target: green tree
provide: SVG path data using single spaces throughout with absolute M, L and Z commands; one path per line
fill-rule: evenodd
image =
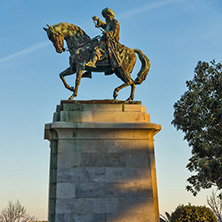
M 187 81 L 186 82 L 188 89 L 174 105 L 174 118 L 172 123 L 178 130 L 182 130 L 185 134 L 184 138 L 192 148 L 192 156 L 189 160 L 187 167 L 190 171 L 197 173 L 188 178 L 189 185 L 185 187 L 195 195 L 202 189 L 200 188 L 206 189 L 215 185 L 218 189 L 222 189 L 222 63 L 216 63 L 214 60 L 209 63 L 199 61 L 196 67 L 193 80 Z
M 208 208 L 204 206 L 193 206 L 190 204 L 185 206 L 183 205 L 178 206 L 174 212 L 172 214 L 172 222 L 217 222 L 217 220 L 212 211 Z
M 8 206 L 4 209 L 1 211 L 0 216 L 0 222 L 26 222 L 34 220 L 36 220 L 36 218 L 26 213 L 26 211 L 25 207 L 21 205 L 19 201 L 17 201 L 14 203 L 10 201 L 9 200 Z

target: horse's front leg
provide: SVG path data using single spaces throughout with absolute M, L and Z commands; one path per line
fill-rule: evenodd
M 69 99 L 69 100 L 73 100 L 73 98 L 77 96 L 78 89 L 80 84 L 81 79 L 83 74 L 83 70 L 78 70 L 76 73 L 76 79 L 74 92 L 70 98 Z
M 60 77 L 65 87 L 66 88 L 71 91 L 74 91 L 74 88 L 69 86 L 64 77 L 70 75 L 74 74 L 75 72 L 76 71 L 72 68 L 70 67 L 68 68 L 59 74 Z

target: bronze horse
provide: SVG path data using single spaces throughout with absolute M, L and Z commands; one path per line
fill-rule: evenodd
M 113 70 L 110 65 L 109 58 L 104 59 L 96 62 L 96 68 L 90 67 L 85 66 L 86 62 L 89 61 L 90 55 L 93 49 L 98 41 L 98 37 L 92 39 L 79 27 L 75 25 L 67 23 L 60 23 L 53 26 L 47 25 L 49 27 L 44 29 L 47 33 L 49 40 L 51 40 L 57 52 L 61 53 L 65 50 L 63 44 L 63 40 L 66 40 L 68 48 L 70 54 L 69 61 L 70 65 L 67 69 L 60 73 L 60 77 L 64 84 L 66 88 L 73 92 L 69 99 L 70 100 L 77 96 L 78 88 L 82 77 L 87 77 L 91 78 L 91 72 L 103 72 L 107 75 L 115 73 L 124 83 L 118 87 L 114 89 L 113 96 L 115 100 L 118 95 L 117 92 L 121 89 L 127 86 L 131 85 L 131 92 L 130 96 L 127 101 L 134 99 L 135 84 L 141 84 L 145 79 L 149 71 L 150 67 L 150 60 L 143 54 L 141 50 L 137 49 L 133 49 L 123 46 L 124 50 L 124 57 L 121 66 Z M 132 79 L 130 75 L 133 69 L 136 62 L 136 56 L 135 52 L 137 53 L 142 64 L 141 68 L 135 80 Z M 67 83 L 64 77 L 73 74 L 76 73 L 76 78 L 75 87 L 70 87 Z M 84 69 L 86 71 L 84 74 Z

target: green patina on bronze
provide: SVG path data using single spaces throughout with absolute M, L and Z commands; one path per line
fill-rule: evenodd
M 105 22 L 99 19 L 95 15 L 93 18 L 96 27 L 101 29 L 103 34 L 92 39 L 79 27 L 75 25 L 67 23 L 60 23 L 53 26 L 47 25 L 49 27 L 44 29 L 47 33 L 49 39 L 53 44 L 58 53 L 62 53 L 65 49 L 63 44 L 63 40 L 66 41 L 70 55 L 69 59 L 70 67 L 60 73 L 60 77 L 67 89 L 73 92 L 69 99 L 70 100 L 77 96 L 78 88 L 82 77 L 86 77 L 91 78 L 92 76 L 91 72 L 103 72 L 107 75 L 114 74 L 124 82 L 123 84 L 116 88 L 113 93 L 114 100 L 118 96 L 117 92 L 127 86 L 131 85 L 131 93 L 127 101 L 133 100 L 134 98 L 135 85 L 140 84 L 145 80 L 150 68 L 150 60 L 145 56 L 141 50 L 129 48 L 119 43 L 119 22 L 114 18 L 115 16 L 114 12 L 109 8 L 105 8 L 102 12 L 103 17 L 105 18 Z M 136 62 L 136 53 L 137 53 L 142 64 L 141 68 L 135 80 L 131 79 L 131 74 Z M 75 87 L 70 87 L 64 77 L 76 73 L 76 78 Z
M 140 104 L 141 106 L 141 101 L 129 101 L 113 100 L 78 100 L 74 101 L 70 100 L 66 101 L 68 100 L 63 100 L 62 99 L 61 104 L 67 103 L 72 104 Z

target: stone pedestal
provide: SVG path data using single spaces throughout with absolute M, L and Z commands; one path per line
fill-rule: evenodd
M 155 124 L 150 122 L 149 114 L 146 113 L 146 107 L 141 106 L 141 102 L 131 102 L 125 103 L 121 101 L 108 100 L 100 101 L 62 101 L 54 114 L 53 122 L 45 125 L 45 139 L 49 139 L 51 150 L 50 171 L 49 206 L 49 222 L 159 222 L 158 201 L 153 139 L 154 135 L 161 129 L 160 125 Z

